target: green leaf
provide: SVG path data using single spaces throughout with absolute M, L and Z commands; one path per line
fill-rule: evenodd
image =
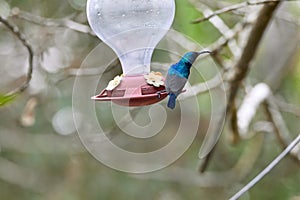
M 0 107 L 1 107 L 11 102 L 16 98 L 17 94 L 13 94 L 9 95 L 5 94 L 0 94 Z

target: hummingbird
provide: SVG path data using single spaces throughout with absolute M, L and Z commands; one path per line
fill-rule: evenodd
M 167 106 L 172 109 L 174 109 L 176 104 L 176 99 L 178 96 L 182 91 L 187 81 L 190 74 L 190 69 L 195 61 L 199 55 L 206 53 L 212 53 L 211 51 L 205 50 L 204 51 L 198 52 L 188 52 L 176 63 L 172 65 L 171 66 L 168 71 L 166 78 L 165 84 L 166 92 L 168 93 L 169 97 L 168 103 Z

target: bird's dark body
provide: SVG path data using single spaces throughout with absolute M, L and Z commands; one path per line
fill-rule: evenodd
M 177 97 L 180 94 L 184 87 L 187 81 L 187 78 L 181 77 L 174 75 L 167 75 L 166 81 L 165 85 L 166 83 L 166 90 L 169 94 L 172 93 L 176 95 Z
M 187 81 L 190 74 L 190 69 L 192 65 L 198 56 L 203 53 L 211 53 L 208 51 L 204 51 L 202 52 L 189 52 L 184 55 L 180 60 L 178 63 L 174 64 L 169 68 L 165 83 L 166 90 L 168 93 L 170 97 L 169 96 L 168 106 L 169 108 L 174 109 L 176 103 L 176 99 L 177 97 L 182 91 Z

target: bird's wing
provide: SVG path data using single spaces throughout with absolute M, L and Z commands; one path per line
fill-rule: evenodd
M 182 90 L 184 87 L 187 81 L 187 79 L 185 78 L 174 75 L 167 75 L 166 80 L 166 88 L 168 92 L 172 92 L 173 93 L 177 96 L 182 92 Z

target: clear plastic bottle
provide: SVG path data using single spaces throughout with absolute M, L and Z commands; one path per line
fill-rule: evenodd
M 146 74 L 150 72 L 150 65 L 153 51 L 155 47 L 171 26 L 175 15 L 175 4 L 174 0 L 87 0 L 87 12 L 88 20 L 93 30 L 100 39 L 111 47 L 117 54 L 121 62 L 123 73 L 127 76 Z

